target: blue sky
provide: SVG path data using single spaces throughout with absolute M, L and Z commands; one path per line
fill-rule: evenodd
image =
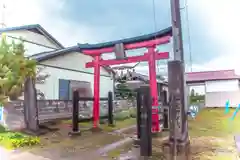
M 48 31 L 62 43 L 66 46 L 74 45 L 77 43 L 94 43 L 130 37 L 154 32 L 154 31 L 163 29 L 171 25 L 170 13 L 170 1 L 160 0 L 155 0 L 156 20 L 156 28 L 154 27 L 153 10 L 153 5 L 151 0 L 96 0 L 53 0 L 49 1 L 45 0 L 18 0 L 6 0 L 7 9 L 5 14 L 7 26 L 12 26 L 39 23 Z M 240 0 L 188 0 L 189 22 L 192 51 L 193 71 L 223 69 L 234 69 L 239 71 L 238 58 L 240 61 L 239 50 L 240 42 L 238 38 L 240 35 L 240 24 L 237 20 L 240 12 L 236 6 L 240 6 Z M 186 18 L 186 10 L 181 10 L 184 39 L 185 57 L 188 69 L 189 63 L 189 53 L 188 46 L 189 42 L 188 38 Z M 147 68 L 143 65 L 138 69 L 147 73 Z M 168 45 L 167 50 L 171 50 Z

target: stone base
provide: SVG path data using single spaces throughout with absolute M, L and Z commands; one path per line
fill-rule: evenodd
M 69 131 L 68 136 L 73 137 L 77 136 L 81 136 L 81 132 L 79 131 L 77 132 L 70 132 Z
M 138 138 L 134 139 L 133 146 L 137 148 L 140 147 L 140 139 L 136 139 Z
M 22 132 L 29 135 L 36 136 L 44 135 L 48 133 L 48 131 L 42 129 L 38 129 L 37 131 L 30 130 L 28 129 L 24 129 L 20 131 Z
M 55 132 L 59 130 L 59 128 L 53 128 L 43 125 L 39 125 L 40 130 L 41 129 L 48 130 L 50 132 Z
M 175 156 L 177 160 L 191 160 L 190 153 L 190 142 L 189 140 L 186 142 L 178 142 L 176 149 L 176 154 Z M 164 142 L 163 149 L 163 153 L 165 154 L 166 160 L 172 160 L 174 156 L 173 152 L 174 144 L 173 142 L 169 141 L 165 143 Z

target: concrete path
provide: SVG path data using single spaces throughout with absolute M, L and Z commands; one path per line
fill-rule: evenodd
M 101 156 L 102 155 L 112 150 L 116 149 L 116 148 L 132 141 L 133 141 L 133 139 L 128 137 L 124 139 L 111 144 L 105 146 L 97 150 L 97 154 L 98 152 Z

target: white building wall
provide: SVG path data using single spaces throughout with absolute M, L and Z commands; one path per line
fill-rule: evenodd
M 46 99 L 58 99 L 59 97 L 59 79 L 72 80 L 83 81 L 90 82 L 91 84 L 92 94 L 93 92 L 93 84 L 94 86 L 93 79 L 93 74 L 80 73 L 80 72 L 66 70 L 55 68 L 50 67 L 46 67 L 43 71 L 50 74 L 50 77 L 48 77 L 44 84 L 36 84 L 36 88 L 42 90 L 40 91 L 44 93 Z M 107 97 L 108 93 L 108 91 L 112 91 L 113 93 L 113 79 L 112 81 L 111 77 L 105 77 L 101 76 L 100 79 L 100 97 Z
M 74 52 L 72 53 L 66 54 L 62 56 L 60 56 L 41 62 L 42 65 L 46 67 L 43 71 L 44 72 L 50 74 L 50 75 L 44 84 L 37 84 L 36 87 L 42 91 L 47 99 L 58 99 L 59 97 L 59 79 L 72 80 L 91 82 L 92 93 L 94 93 L 93 91 L 94 81 L 93 68 L 85 68 L 85 63 L 88 62 L 92 61 L 93 59 L 92 57 L 81 54 L 81 53 Z M 107 97 L 108 92 L 111 91 L 113 92 L 114 83 L 113 80 L 110 75 L 105 69 L 101 67 L 100 86 L 100 97 Z M 60 69 L 62 68 L 66 68 L 69 70 Z M 51 67 L 51 66 L 55 66 L 56 67 Z M 88 73 L 83 73 L 83 72 L 87 72 Z M 60 68 L 55 68 L 58 67 Z
M 225 107 L 226 101 L 228 101 L 229 100 L 231 108 L 232 107 L 237 107 L 240 103 L 240 98 L 239 81 L 237 80 L 222 80 L 220 81 L 207 81 L 206 84 L 206 90 L 205 101 L 206 107 Z
M 219 81 L 207 81 L 206 84 L 206 92 L 218 92 L 233 91 L 238 91 L 239 89 L 239 81 L 237 80 L 223 80 Z
M 89 56 L 82 54 L 78 52 L 74 52 L 59 56 L 58 56 L 42 62 L 40 63 L 43 64 L 53 66 L 54 66 L 71 69 L 74 70 L 82 71 L 92 73 L 94 72 L 93 68 L 85 68 L 85 64 L 88 62 L 90 62 L 94 59 L 90 56 Z M 100 74 L 110 76 L 110 74 L 102 67 L 101 66 L 101 70 Z
M 58 47 L 52 42 L 44 36 L 30 31 L 24 30 L 16 30 L 18 31 L 13 31 L 5 32 L 5 34 L 10 43 L 13 39 L 15 42 L 19 42 L 19 40 L 15 39 L 16 38 L 21 38 L 28 41 L 33 42 L 33 43 L 25 42 L 24 41 L 24 46 L 26 50 L 25 55 L 29 56 L 34 54 L 42 52 L 51 51 L 57 49 L 61 49 Z M 42 44 L 40 45 L 36 45 L 38 44 Z M 35 43 L 38 43 L 36 44 L 32 44 Z M 40 46 L 43 45 L 45 46 Z M 43 47 L 46 46 L 48 47 Z M 13 36 L 14 38 L 12 38 Z
M 240 91 L 226 91 L 222 92 L 207 92 L 205 98 L 206 107 L 225 107 L 226 102 L 229 100 L 230 104 L 230 107 L 237 107 L 240 103 Z

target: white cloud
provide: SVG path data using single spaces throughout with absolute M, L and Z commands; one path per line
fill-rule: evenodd
M 207 59 L 205 64 L 199 65 L 193 64 L 193 71 L 220 69 L 234 69 L 240 73 L 240 66 L 238 60 L 240 60 L 240 43 L 239 39 L 240 35 L 240 23 L 239 19 L 240 11 L 238 7 L 240 6 L 240 0 L 189 0 L 189 7 L 197 11 L 204 21 L 204 25 L 208 26 L 207 33 L 216 39 L 214 40 L 221 42 L 221 53 L 216 53 L 220 55 L 210 62 Z M 90 27 L 62 18 L 60 13 L 63 11 L 66 0 L 54 0 L 48 1 L 38 0 L 0 0 L 0 4 L 4 1 L 6 5 L 5 18 L 5 22 L 8 27 L 31 24 L 40 24 L 62 43 L 66 46 L 74 45 L 78 42 L 91 42 L 97 40 L 96 35 Z M 148 74 L 148 66 L 144 67 L 138 66 L 136 70 Z
M 211 61 L 206 60 L 206 63 L 199 65 L 193 65 L 193 70 L 207 70 L 230 69 L 235 69 L 240 75 L 240 67 L 239 63 L 240 57 L 240 47 L 239 49 L 240 43 L 239 39 L 240 33 L 240 23 L 239 18 L 240 12 L 239 8 L 240 4 L 240 0 L 202 0 L 198 1 L 192 0 L 189 5 L 190 7 L 194 7 L 202 18 L 205 24 L 209 29 L 205 31 L 218 42 L 222 45 L 217 46 L 221 49 L 221 53 L 216 53 L 220 55 Z
M 18 26 L 22 25 L 35 24 L 40 24 L 58 40 L 65 46 L 76 45 L 77 42 L 89 42 L 94 40 L 94 33 L 88 26 L 84 26 L 73 22 L 68 20 L 61 17 L 61 13 L 66 2 L 66 0 L 55 0 L 47 1 L 37 0 L 0 0 L 0 4 L 5 1 L 6 7 L 4 14 L 5 20 L 7 27 Z

